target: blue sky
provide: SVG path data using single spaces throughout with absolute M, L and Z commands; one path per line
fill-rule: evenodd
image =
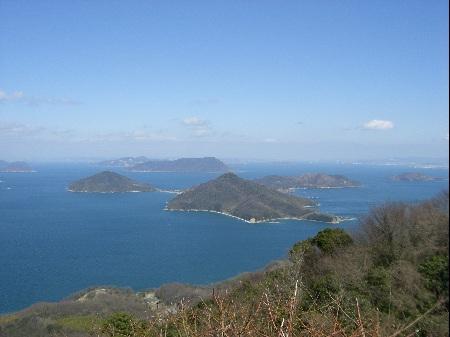
M 168 157 L 213 155 L 224 158 L 287 160 L 344 160 L 398 157 L 448 157 L 449 60 L 448 47 L 448 1 L 427 1 L 92 1 L 39 1 L 1 0 L 0 8 L 0 157 L 6 159 L 50 160 L 145 155 L 152 157 Z

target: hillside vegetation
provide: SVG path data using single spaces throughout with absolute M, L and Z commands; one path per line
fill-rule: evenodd
M 66 314 L 48 310 L 35 310 L 33 315 L 18 314 L 0 318 L 0 336 L 44 336 L 28 328 L 27 333 L 19 334 L 24 326 L 40 326 L 41 332 L 45 325 L 54 335 L 69 336 L 201 337 L 312 336 L 394 337 L 399 336 L 448 336 L 449 307 L 448 288 L 448 236 L 449 222 L 448 191 L 431 200 L 420 204 L 389 203 L 374 209 L 362 223 L 361 231 L 351 236 L 342 229 L 334 228 L 325 229 L 312 238 L 295 244 L 290 251 L 288 261 L 261 273 L 239 279 L 216 291 L 203 293 L 189 287 L 189 292 L 198 296 L 187 296 L 183 301 L 182 288 L 163 291 L 158 295 L 176 302 L 173 306 L 161 300 L 163 309 L 148 306 L 144 313 L 137 304 L 129 310 L 101 311 L 96 315 L 81 311 Z M 130 295 L 133 304 L 136 297 Z

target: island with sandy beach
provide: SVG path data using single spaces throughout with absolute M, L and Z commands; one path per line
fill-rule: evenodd
M 281 219 L 311 220 L 332 223 L 337 223 L 343 219 L 333 215 L 325 214 L 318 212 L 317 205 L 312 201 L 308 199 L 285 194 L 268 188 L 255 182 L 243 179 L 232 173 L 226 173 L 215 179 L 192 188 L 181 193 L 168 202 L 166 209 L 172 211 L 188 211 L 192 212 L 203 211 L 212 212 L 234 217 L 250 223 L 265 222 Z

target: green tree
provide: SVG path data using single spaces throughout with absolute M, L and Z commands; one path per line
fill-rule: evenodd
M 353 241 L 349 234 L 348 234 L 342 229 L 338 228 L 334 229 L 328 228 L 321 231 L 312 239 L 312 243 L 318 247 L 321 251 L 327 254 L 333 254 L 338 248 L 345 247 L 353 243 Z

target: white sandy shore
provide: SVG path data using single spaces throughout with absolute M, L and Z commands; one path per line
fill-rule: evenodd
M 186 210 L 182 209 L 170 209 L 166 207 L 163 209 L 166 211 L 170 211 L 193 212 L 205 212 L 219 214 L 234 218 L 247 223 L 279 223 L 279 220 L 287 220 L 306 221 L 310 221 L 336 224 L 347 221 L 352 221 L 357 219 L 351 218 L 337 217 L 339 221 L 333 222 L 328 222 L 302 218 L 304 217 L 286 217 L 258 220 L 253 219 L 251 220 L 247 220 L 225 212 L 210 210 L 190 209 Z
M 153 192 L 151 191 L 115 191 L 106 192 L 96 191 L 89 191 L 85 190 L 81 191 L 77 191 L 69 189 L 67 189 L 68 192 L 77 193 L 97 193 L 106 194 L 123 193 L 144 193 Z
M 68 192 L 77 193 L 99 193 L 104 194 L 123 193 L 147 193 L 154 192 L 167 193 L 178 194 L 182 193 L 182 191 L 174 190 L 166 190 L 156 189 L 152 191 L 140 191 L 136 190 L 128 191 L 112 191 L 108 192 L 94 191 L 89 191 L 85 190 L 81 191 L 77 191 L 69 189 L 67 189 Z

